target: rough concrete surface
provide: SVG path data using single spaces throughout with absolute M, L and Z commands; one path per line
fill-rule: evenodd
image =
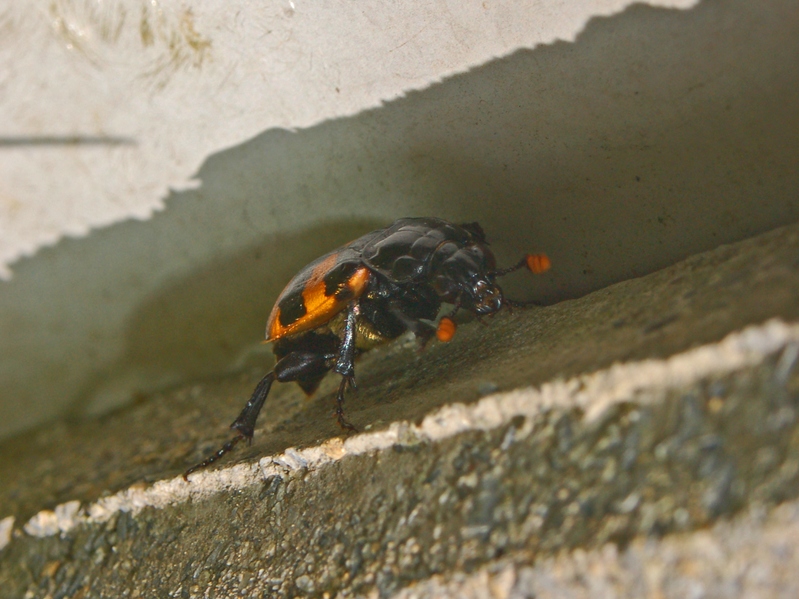
M 698 255 L 661 271 L 553 306 L 501 314 L 487 325 L 463 324 L 452 344 L 431 346 L 420 355 L 406 339 L 369 354 L 357 363 L 360 391 L 348 401 L 348 417 L 365 431 L 343 439 L 331 416 L 333 380 L 309 403 L 288 385 L 275 389 L 252 447 L 184 483 L 178 474 L 229 436 L 224 427 L 239 410 L 259 372 L 143 398 L 135 405 L 91 423 L 53 426 L 0 445 L 0 595 L 11 597 L 216 597 L 373 596 L 576 597 L 795 596 L 796 535 L 799 486 L 799 324 L 799 226 L 795 225 Z
M 799 562 L 799 504 L 791 502 L 780 506 L 767 515 L 759 505 L 733 520 L 718 523 L 708 530 L 659 538 L 638 538 L 622 551 L 613 543 L 588 551 L 579 549 L 543 559 L 534 566 L 519 566 L 507 560 L 494 563 L 469 574 L 460 573 L 446 580 L 438 576 L 396 594 L 397 599 L 418 599 L 440 597 L 485 598 L 594 599 L 656 597 L 682 599 L 689 597 L 708 597 L 750 599 L 773 597 L 796 598 L 799 594 L 799 580 L 796 575 Z

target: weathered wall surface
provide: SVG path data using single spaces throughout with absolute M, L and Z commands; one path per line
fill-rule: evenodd
M 164 207 L 170 189 L 191 186 L 200 166 L 211 154 L 237 145 L 269 129 L 304 129 L 324 121 L 358 113 L 515 51 L 561 40 L 573 41 L 592 17 L 618 14 L 631 4 L 631 0 L 584 0 L 565 5 L 560 1 L 540 0 L 534 3 L 421 1 L 409 6 L 371 1 L 318 3 L 293 1 L 211 0 L 196 5 L 146 0 L 23 0 L 0 7 L 0 108 L 2 161 L 0 165 L 0 274 L 9 275 L 9 263 L 67 235 L 85 235 L 89 230 L 132 218 L 147 218 Z M 308 215 L 288 198 L 289 205 L 269 201 L 275 213 L 262 233 L 308 226 Z M 652 0 L 649 5 L 680 10 L 692 7 L 697 0 Z M 336 158 L 326 162 L 335 170 Z

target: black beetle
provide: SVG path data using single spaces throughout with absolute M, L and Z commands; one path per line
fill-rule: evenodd
M 278 298 L 268 320 L 266 334 L 277 360 L 274 369 L 261 380 L 243 410 L 231 426 L 239 434 L 205 460 L 186 471 L 184 477 L 211 464 L 230 451 L 242 439 L 252 440 L 255 423 L 273 382 L 296 382 L 308 394 L 312 394 L 330 370 L 342 376 L 336 398 L 336 416 L 343 429 L 356 430 L 345 418 L 343 408 L 345 390 L 354 386 L 354 361 L 356 354 L 411 330 L 424 345 L 434 334 L 441 341 L 448 342 L 455 333 L 454 315 L 461 308 L 481 317 L 495 313 L 505 306 L 524 306 L 534 302 L 516 302 L 505 297 L 495 279 L 525 266 L 535 274 L 549 270 L 550 262 L 544 254 L 529 254 L 509 268 L 497 270 L 494 257 L 478 222 L 458 225 L 436 218 L 402 218 L 385 228 L 371 232 L 321 257 L 304 268 L 291 280 Z M 452 304 L 454 308 L 434 325 L 442 303 Z

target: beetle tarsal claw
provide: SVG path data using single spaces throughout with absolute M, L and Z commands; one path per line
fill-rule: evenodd
M 239 435 L 232 439 L 225 444 L 213 454 L 194 466 L 186 470 L 183 475 L 183 479 L 188 483 L 188 476 L 198 470 L 203 469 L 212 464 L 229 452 L 233 450 L 233 449 L 244 437 L 243 435 Z

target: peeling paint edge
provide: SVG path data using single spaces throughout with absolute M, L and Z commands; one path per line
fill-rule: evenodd
M 22 529 L 28 534 L 39 538 L 66 533 L 80 524 L 104 523 L 120 512 L 138 513 L 146 507 L 158 509 L 189 501 L 201 501 L 223 492 L 247 488 L 275 476 L 284 478 L 298 471 L 314 472 L 347 456 L 375 453 L 395 446 L 439 441 L 467 431 L 495 429 L 520 416 L 530 419 L 554 408 L 582 410 L 587 421 L 595 420 L 617 403 L 631 401 L 654 401 L 651 394 L 647 399 L 641 392 L 659 389 L 663 391 L 688 385 L 709 376 L 723 374 L 759 364 L 768 356 L 784 350 L 777 364 L 775 376 L 787 379 L 799 356 L 799 326 L 775 319 L 728 335 L 719 342 L 698 347 L 666 358 L 614 364 L 607 369 L 566 380 L 554 380 L 536 388 L 530 387 L 488 396 L 473 404 L 456 403 L 442 407 L 429 415 L 418 425 L 402 421 L 392 423 L 387 429 L 371 433 L 363 433 L 345 439 L 335 438 L 310 448 L 288 448 L 282 454 L 265 457 L 256 463 L 235 465 L 212 471 L 194 473 L 189 484 L 180 477 L 156 482 L 148 487 L 136 485 L 82 507 L 77 500 L 66 502 L 51 510 L 43 510 L 26 522 Z M 10 542 L 14 516 L 0 520 L 0 550 Z
M 15 520 L 15 516 L 9 516 L 0 520 L 0 552 L 10 543 L 12 536 L 13 528 Z

